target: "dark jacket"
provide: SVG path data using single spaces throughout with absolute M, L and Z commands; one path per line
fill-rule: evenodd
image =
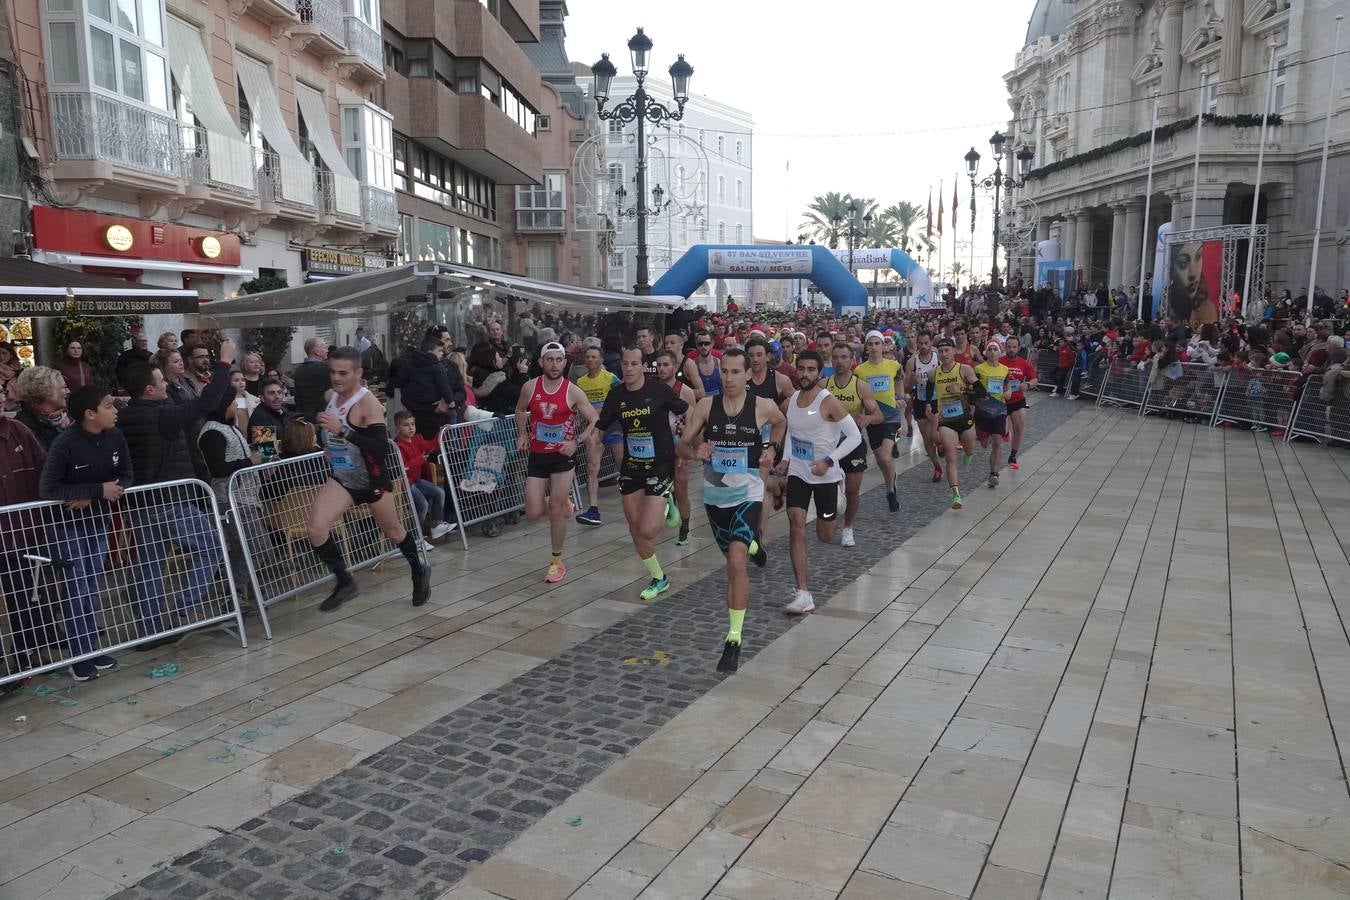
M 149 362 L 154 358 L 150 351 L 133 347 L 122 352 L 117 359 L 115 365 L 115 373 L 120 383 L 123 372 L 133 364 Z
M 318 414 L 325 406 L 325 395 L 331 385 L 327 363 L 319 360 L 305 360 L 293 371 L 295 406 L 295 413 L 314 423 Z
M 259 404 L 250 415 L 246 437 L 248 443 L 253 446 L 271 443 L 279 447 L 281 437 L 289 422 L 289 414 L 284 408 L 279 412 L 275 412 L 267 406 Z
M 474 369 L 470 371 L 478 408 L 490 412 L 496 416 L 508 416 L 514 413 L 521 389 L 520 385 L 511 382 L 504 370 Z
M 33 411 L 21 402 L 18 406 L 18 410 L 14 418 L 28 428 L 37 438 L 45 448 L 50 448 L 51 444 L 60 433 L 61 429 Z
M 462 382 L 456 396 L 445 365 L 433 352 L 419 350 L 412 353 L 406 363 L 400 366 L 390 386 L 401 391 L 402 402 L 410 411 L 425 413 L 431 412 L 436 403 L 442 401 L 453 407 L 463 402 L 465 397 Z
M 63 377 L 69 390 L 74 391 L 79 387 L 94 384 L 94 373 L 89 363 L 83 358 L 76 360 L 64 354 L 52 365 Z
M 135 483 L 131 455 L 126 439 L 117 427 L 96 435 L 88 432 L 79 423 L 62 431 L 48 450 L 39 485 L 41 499 L 58 501 L 91 500 L 90 514 L 107 513 L 111 505 L 102 499 L 103 483 L 116 480 L 124 489 Z
M 0 415 L 0 507 L 39 500 L 40 477 L 46 457 L 46 448 L 28 428 L 12 419 Z M 41 520 L 41 514 L 34 511 L 14 515 L 0 514 L 0 552 L 31 545 L 33 536 L 32 524 Z
M 132 399 L 119 417 L 119 426 L 130 449 L 136 484 L 149 484 L 186 478 L 198 477 L 199 473 L 189 449 L 190 442 L 195 441 L 195 428 L 210 414 L 224 406 L 226 392 L 230 392 L 228 364 L 216 362 L 210 383 L 195 402 L 179 405 L 167 400 Z

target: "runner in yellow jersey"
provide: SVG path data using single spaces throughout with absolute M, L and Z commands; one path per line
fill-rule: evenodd
M 602 463 L 604 448 L 608 448 L 614 459 L 616 469 L 621 466 L 623 458 L 623 431 L 617 428 L 603 435 L 596 429 L 590 429 L 586 436 L 587 482 L 590 507 L 575 517 L 578 523 L 590 526 L 602 525 L 601 515 L 598 509 L 599 473 Z M 611 389 L 621 381 L 611 372 L 603 368 L 603 356 L 600 348 L 592 347 L 585 351 L 584 360 L 587 371 L 573 382 L 582 389 L 593 408 L 598 411 L 602 409 Z
M 833 346 L 831 350 L 833 373 L 826 381 L 826 389 L 842 403 L 861 430 L 882 421 L 882 415 L 867 383 L 852 371 L 852 349 L 842 342 Z M 846 505 L 840 546 L 850 547 L 855 545 L 853 525 L 860 503 L 860 488 L 866 468 L 866 446 L 861 441 L 843 461 L 841 467 L 844 474 Z
M 990 471 L 988 486 L 995 489 L 998 485 L 1002 444 L 1007 440 L 1007 421 L 1006 386 L 1011 369 L 999 361 L 1002 354 L 1002 345 L 991 339 L 984 348 L 984 360 L 974 367 L 974 371 L 984 389 L 985 396 L 976 401 L 974 419 L 977 437 L 982 447 L 990 447 Z
M 868 331 L 864 344 L 867 359 L 855 368 L 855 374 L 868 384 L 874 399 L 882 414 L 882 422 L 867 426 L 868 441 L 885 483 L 888 504 L 891 512 L 899 512 L 899 503 L 896 491 L 896 473 L 892 450 L 897 432 L 904 422 L 904 403 L 901 394 L 897 394 L 897 385 L 901 383 L 901 366 L 893 359 L 887 359 L 884 355 L 886 340 L 879 330 Z
M 936 389 L 938 408 L 938 435 L 944 451 L 952 509 L 961 509 L 962 501 L 959 486 L 959 474 L 956 457 L 958 444 L 964 452 L 963 462 L 968 465 L 974 454 L 974 426 L 971 402 L 968 395 L 972 385 L 980 385 L 979 380 L 970 366 L 956 361 L 955 354 L 955 343 L 948 337 L 938 339 L 939 366 L 933 371 L 933 382 Z

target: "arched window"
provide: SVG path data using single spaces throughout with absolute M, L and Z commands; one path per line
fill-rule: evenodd
M 735 160 L 738 164 L 742 162 L 743 145 L 742 141 L 738 140 L 735 143 Z
M 726 239 L 726 227 L 724 221 L 719 221 L 717 227 L 717 239 L 718 243 L 725 243 Z
M 717 201 L 720 203 L 725 203 L 726 199 L 725 180 L 724 176 L 719 175 L 717 181 Z
M 738 223 L 735 227 L 735 240 L 737 244 L 743 243 L 743 224 Z
M 738 207 L 744 207 L 744 185 L 742 180 L 737 179 L 735 183 L 735 205 Z
M 719 135 L 717 139 L 717 154 L 720 158 L 724 156 L 724 137 Z

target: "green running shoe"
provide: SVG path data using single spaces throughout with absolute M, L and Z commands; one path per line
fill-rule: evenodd
M 653 578 L 647 587 L 640 592 L 640 598 L 644 601 L 652 601 L 660 594 L 666 592 L 669 588 L 669 582 L 668 578 L 657 579 Z

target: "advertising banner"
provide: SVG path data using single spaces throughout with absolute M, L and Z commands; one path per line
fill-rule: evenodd
M 773 275 L 784 276 L 809 275 L 812 270 L 811 250 L 777 248 L 773 249 L 709 249 L 708 275 Z
M 1169 285 L 1168 298 L 1171 313 L 1189 324 L 1194 329 L 1208 323 L 1218 323 L 1220 316 L 1221 300 L 1223 240 L 1173 243 L 1167 269 Z
M 852 253 L 851 259 L 854 270 L 864 270 L 892 268 L 893 263 L 892 250 L 888 248 L 855 248 Z M 850 263 L 850 252 L 846 249 L 836 249 L 831 251 L 832 255 L 846 266 Z
M 1174 228 L 1171 222 L 1165 222 L 1158 228 L 1155 246 L 1155 257 L 1152 272 L 1152 319 L 1156 320 L 1161 309 L 1164 286 L 1168 282 L 1167 271 L 1167 238 Z

